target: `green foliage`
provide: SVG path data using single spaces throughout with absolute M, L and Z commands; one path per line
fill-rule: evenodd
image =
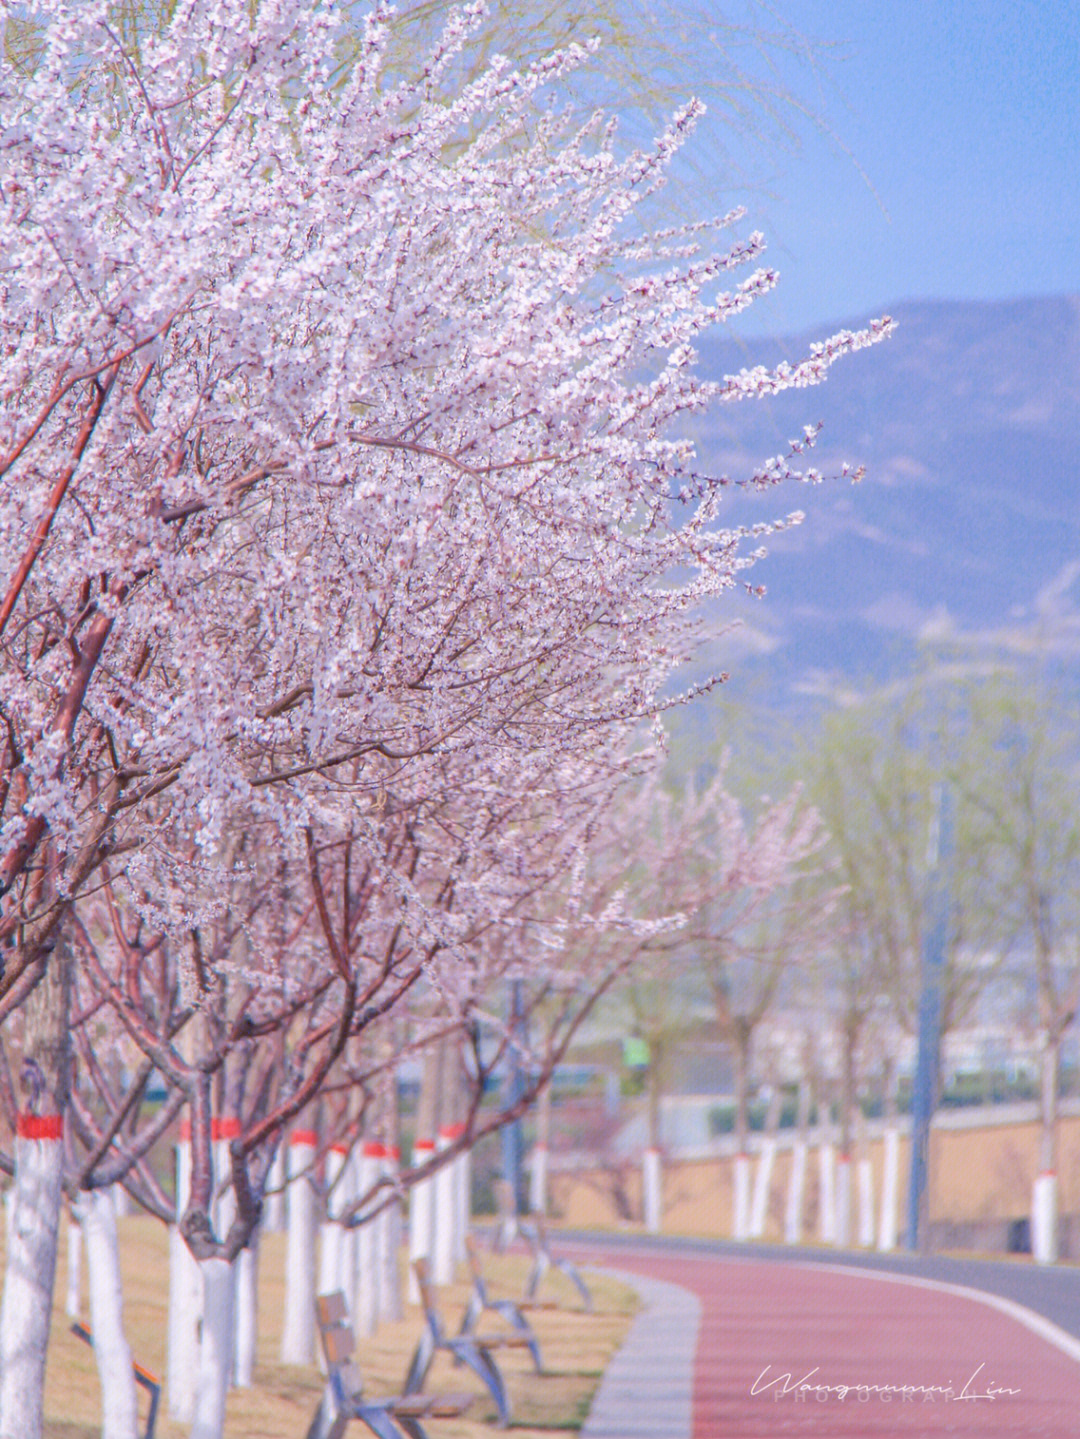
M 1080 717 L 1074 697 L 1053 689 L 1036 670 L 1014 669 L 975 673 L 938 663 L 825 718 L 815 742 L 801 753 L 809 794 L 825 817 L 845 885 L 846 937 L 835 958 L 835 974 L 869 995 L 887 991 L 904 1026 L 912 1029 L 918 995 L 936 794 L 944 784 L 952 790 L 955 813 L 954 849 L 949 866 L 951 911 L 944 1014 L 946 1029 L 963 1022 L 984 990 L 1012 959 L 1029 977 L 1041 943 L 1054 951 L 1058 969 L 1070 959 L 1080 935 Z

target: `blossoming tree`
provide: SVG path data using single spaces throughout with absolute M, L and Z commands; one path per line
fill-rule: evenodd
M 12 1239 L 0 1326 L 0 1436 L 38 1435 L 68 1067 L 65 1036 L 75 952 L 63 932 L 71 902 L 97 873 L 189 836 L 199 865 L 220 864 L 239 826 L 259 825 L 291 847 L 345 795 L 358 818 L 375 816 L 394 786 L 418 787 L 448 759 L 522 789 L 557 764 L 564 778 L 608 755 L 650 714 L 686 647 L 686 615 L 741 579 L 743 533 L 718 527 L 722 482 L 700 476 L 671 423 L 702 406 L 817 381 L 835 356 L 870 342 L 888 327 L 834 337 L 800 364 L 706 380 L 694 375 L 694 336 L 746 307 L 775 277 L 760 267 L 725 290 L 727 275 L 759 259 L 760 236 L 723 246 L 725 220 L 650 237 L 629 222 L 692 127 L 698 107 L 687 105 L 651 151 L 623 153 L 605 116 L 579 124 L 534 100 L 588 57 L 577 45 L 520 71 L 499 57 L 465 84 L 459 64 L 479 8 L 455 11 L 435 49 L 404 79 L 385 72 L 386 11 L 282 1 L 201 0 L 137 10 L 99 3 L 27 6 L 8 18 L 0 75 L 4 165 L 0 187 L 0 781 L 0 1016 L 22 1005 L 25 1052 L 40 1078 L 18 1124 Z M 201 897 L 178 879 L 172 898 L 196 923 Z M 779 459 L 751 478 L 766 484 L 795 471 Z

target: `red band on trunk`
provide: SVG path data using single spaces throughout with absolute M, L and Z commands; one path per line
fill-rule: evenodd
M 185 1143 L 190 1143 L 191 1137 L 191 1124 L 189 1119 L 184 1119 L 180 1125 L 180 1142 Z
M 414 1153 L 422 1152 L 428 1154 L 434 1152 L 436 1145 L 434 1140 L 428 1139 L 417 1139 L 414 1144 Z
M 366 1158 L 381 1159 L 386 1157 L 387 1153 L 387 1148 L 383 1143 L 375 1141 L 365 1141 L 363 1145 L 363 1156 Z
M 461 1137 L 465 1132 L 466 1127 L 464 1123 L 459 1123 L 441 1127 L 440 1132 L 440 1138 L 452 1142 Z
M 395 1164 L 400 1161 L 401 1153 L 400 1147 L 396 1146 L 389 1146 L 387 1149 L 387 1157 Z
M 235 1117 L 211 1119 L 211 1140 L 216 1141 L 232 1140 L 240 1135 L 240 1121 Z
M 317 1147 L 317 1135 L 314 1130 L 304 1129 L 293 1130 L 289 1141 L 293 1145 L 308 1145 L 312 1147 Z
M 58 1140 L 62 1138 L 62 1116 L 58 1114 L 39 1115 L 27 1114 L 18 1114 L 17 1119 L 16 1130 L 18 1137 L 34 1140 Z
M 336 1142 L 331 1145 L 331 1152 L 338 1155 L 344 1156 L 348 1155 L 350 1146 L 344 1142 Z

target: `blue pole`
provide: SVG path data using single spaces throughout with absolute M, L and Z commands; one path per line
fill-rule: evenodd
M 907 1249 L 915 1253 L 925 1239 L 925 1203 L 928 1174 L 928 1155 L 930 1126 L 937 1099 L 943 984 L 949 915 L 948 873 L 953 841 L 952 795 L 947 786 L 940 786 L 937 794 L 935 831 L 932 837 L 919 1011 L 917 1062 L 912 1095 L 912 1140 L 906 1240 Z
M 520 1099 L 524 1089 L 518 1033 L 522 1014 L 522 980 L 510 980 L 508 1003 L 508 1025 L 512 1038 L 507 1052 L 505 1078 L 505 1107 L 509 1108 Z M 502 1161 L 503 1177 L 509 1186 L 514 1198 L 515 1213 L 521 1214 L 524 1208 L 523 1181 L 523 1127 L 521 1119 L 515 1119 L 502 1127 Z

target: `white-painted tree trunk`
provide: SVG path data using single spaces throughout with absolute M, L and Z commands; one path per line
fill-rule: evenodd
M 819 1166 L 819 1237 L 822 1243 L 830 1244 L 834 1243 L 836 1232 L 835 1149 L 831 1141 L 822 1141 L 818 1148 Z
M 650 1233 L 660 1233 L 662 1226 L 662 1170 L 661 1153 L 657 1148 L 649 1147 L 643 1152 L 643 1217 L 646 1230 Z
M 69 1221 L 67 1236 L 67 1277 L 65 1303 L 65 1315 L 73 1321 L 80 1319 L 81 1297 L 82 1228 L 73 1212 Z
M 455 1174 L 453 1164 L 449 1162 L 436 1172 L 433 1183 L 434 1187 L 432 1255 L 432 1277 L 435 1284 L 440 1286 L 450 1284 L 454 1277 L 456 1246 L 454 1228 L 457 1211 Z M 454 1140 L 453 1128 L 445 1128 L 439 1132 L 439 1150 L 447 1148 Z
M 19 1115 L 15 1147 L 16 1172 L 12 1192 L 8 1248 L 0 1318 L 0 1439 L 41 1439 L 43 1423 L 43 1392 L 58 1244 L 63 1155 L 62 1126 L 60 1115 Z
M 322 1295 L 340 1291 L 349 1297 L 351 1287 L 351 1275 L 347 1280 L 344 1264 L 346 1249 L 346 1233 L 341 1222 L 341 1216 L 348 1203 L 347 1185 L 350 1171 L 347 1146 L 334 1144 L 326 1156 L 327 1216 L 319 1231 L 319 1263 L 317 1292 Z
M 315 1159 L 317 1141 L 313 1131 L 297 1130 L 290 1136 L 287 1159 L 289 1179 L 286 1195 L 286 1281 L 282 1337 L 280 1354 L 283 1363 L 309 1365 L 315 1362 L 315 1318 L 313 1284 L 315 1276 L 317 1215 L 315 1190 L 309 1176 Z
M 768 1206 L 777 1146 L 776 1138 L 768 1137 L 764 1142 L 755 1173 L 749 1224 L 749 1237 L 760 1238 L 764 1236 L 768 1213 Z
M 264 1233 L 279 1233 L 285 1230 L 285 1144 L 279 1143 L 270 1166 L 267 1182 L 267 1195 L 265 1201 L 261 1227 Z
M 785 1244 L 794 1245 L 802 1243 L 808 1146 L 804 1140 L 798 1139 L 793 1144 L 791 1165 L 785 1214 Z
M 211 1211 L 211 1222 L 215 1233 L 220 1240 L 226 1237 L 236 1215 L 236 1200 L 231 1184 L 231 1158 L 229 1150 L 230 1140 L 239 1133 L 238 1121 L 225 1119 L 212 1121 L 212 1156 L 214 1195 Z
M 380 1281 L 379 1286 L 380 1320 L 393 1321 L 401 1319 L 404 1313 L 399 1256 L 402 1240 L 401 1199 L 396 1199 L 380 1216 L 379 1247 Z M 383 1174 L 396 1179 L 400 1161 L 400 1150 L 390 1145 L 383 1162 Z
M 835 1168 L 835 1213 L 833 1231 L 833 1242 L 837 1247 L 848 1248 L 851 1242 L 852 1194 L 852 1166 L 850 1156 L 842 1153 L 837 1160 Z
M 1032 1198 L 1031 1230 L 1033 1259 L 1040 1264 L 1055 1264 L 1059 1256 L 1058 1233 L 1058 1186 L 1056 1173 L 1044 1172 L 1037 1176 L 1034 1182 Z
M 454 1203 L 455 1207 L 453 1237 L 454 1243 L 453 1254 L 455 1267 L 466 1262 L 467 1256 L 466 1240 L 471 1226 L 471 1158 L 467 1148 L 457 1156 L 451 1166 L 454 1182 Z
M 875 1235 L 875 1223 L 872 1164 L 869 1158 L 863 1157 L 858 1162 L 857 1168 L 858 1178 L 858 1244 L 864 1248 L 873 1248 Z
M 114 1193 L 113 1188 L 83 1192 L 78 1201 L 79 1217 L 86 1239 L 91 1325 L 94 1352 L 100 1381 L 102 1405 L 102 1439 L 138 1439 L 137 1394 L 130 1347 L 126 1339 L 123 1326 L 123 1307 Z
M 409 1196 L 409 1256 L 410 1262 L 408 1292 L 409 1304 L 419 1305 L 420 1296 L 411 1265 L 418 1258 L 431 1259 L 434 1215 L 434 1180 L 429 1178 L 414 1185 Z M 413 1167 L 419 1167 L 428 1161 L 435 1152 L 435 1141 L 422 1136 L 416 1140 L 413 1150 Z
M 256 1228 L 248 1243 L 238 1256 L 235 1265 L 235 1330 L 234 1339 L 233 1382 L 237 1387 L 252 1388 L 257 1352 L 258 1330 L 258 1277 L 260 1233 Z
M 732 1236 L 734 1240 L 741 1242 L 746 1240 L 749 1234 L 750 1186 L 751 1175 L 750 1168 L 750 1156 L 744 1153 L 738 1153 L 734 1160 L 734 1203 Z
M 346 1297 L 350 1315 L 354 1315 L 358 1291 L 359 1259 L 359 1229 L 354 1225 L 343 1230 L 341 1259 L 342 1269 L 341 1288 Z M 354 1144 L 346 1161 L 345 1177 L 347 1204 L 351 1208 L 359 1196 L 362 1159 L 360 1144 Z
M 355 1324 L 358 1335 L 371 1338 L 378 1326 L 380 1313 L 379 1285 L 381 1276 L 379 1265 L 377 1220 L 367 1219 L 358 1228 L 357 1249 L 356 1296 Z M 361 1146 L 359 1173 L 359 1195 L 365 1195 L 377 1181 L 381 1174 L 384 1146 L 373 1141 L 365 1141 Z
M 167 1386 L 169 1415 L 178 1422 L 188 1424 L 193 1419 L 202 1287 L 197 1266 L 177 1226 L 171 1226 L 169 1233 L 169 1252 L 170 1274 L 167 1350 Z M 190 1132 L 184 1123 L 176 1150 L 176 1212 L 178 1222 L 185 1211 L 190 1196 L 191 1164 Z
M 118 1183 L 112 1186 L 115 1215 L 117 1220 L 129 1217 L 133 1212 L 133 1204 L 130 1196 L 122 1184 Z
M 533 1149 L 530 1173 L 530 1185 L 529 1204 L 532 1213 L 544 1216 L 548 1213 L 549 1161 L 549 1152 L 547 1144 L 537 1143 Z
M 878 1249 L 883 1252 L 890 1252 L 896 1248 L 898 1239 L 899 1154 L 900 1140 L 899 1129 L 892 1123 L 883 1134 L 883 1169 L 881 1207 L 878 1237 Z
M 235 1280 L 234 1267 L 222 1257 L 197 1261 L 202 1283 L 202 1325 L 200 1338 L 194 1414 L 189 1439 L 222 1439 L 233 1354 Z
M 236 1196 L 231 1185 L 231 1165 L 230 1141 L 240 1133 L 239 1121 L 232 1116 L 212 1120 L 211 1129 L 214 1197 L 211 1207 L 211 1221 L 215 1234 L 222 1240 L 226 1238 L 237 1214 Z M 232 1357 L 229 1375 L 229 1383 L 237 1382 L 237 1357 L 239 1353 L 238 1335 L 235 1326 L 239 1321 L 241 1307 L 238 1293 L 234 1292 L 231 1307 L 234 1326 L 230 1347 Z M 241 1269 L 250 1267 L 251 1258 L 250 1254 L 245 1265 L 240 1258 L 230 1267 L 234 1286 L 238 1283 Z M 245 1318 L 254 1321 L 254 1312 L 245 1308 Z M 254 1343 L 254 1336 L 245 1336 L 245 1345 Z M 245 1388 L 251 1383 L 249 1375 Z

